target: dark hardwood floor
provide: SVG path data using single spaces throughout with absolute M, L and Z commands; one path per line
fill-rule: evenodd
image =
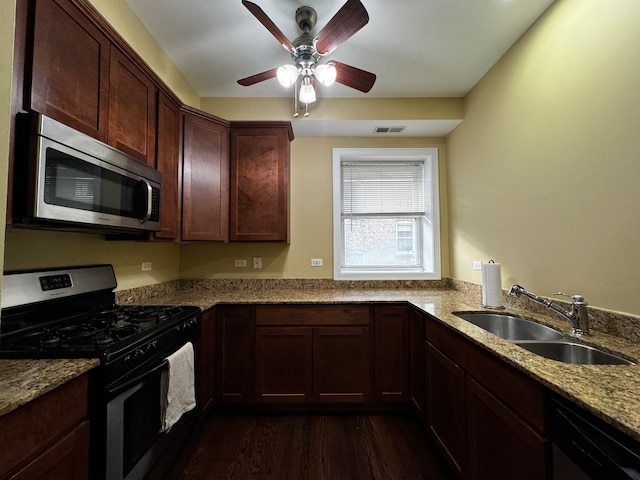
M 196 446 L 180 480 L 224 479 L 229 480 L 269 479 L 280 480 L 383 480 L 454 479 L 453 475 L 439 455 L 424 430 L 413 417 L 398 415 L 327 416 L 315 415 L 297 416 L 212 416 L 200 431 Z

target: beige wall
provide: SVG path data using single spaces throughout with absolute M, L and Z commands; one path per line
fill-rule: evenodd
M 393 147 L 439 147 L 439 161 L 441 180 L 441 223 L 443 251 L 442 260 L 443 277 L 448 275 L 448 265 L 446 195 L 446 155 L 443 139 L 435 138 L 378 139 L 364 138 L 300 138 L 293 141 L 291 147 L 291 244 L 287 246 L 279 244 L 228 244 L 224 245 L 200 244 L 182 245 L 180 265 L 182 278 L 333 278 L 332 213 L 332 148 Z M 254 256 L 262 256 L 263 270 L 252 270 L 252 260 Z M 310 258 L 323 258 L 323 267 L 310 267 Z M 247 259 L 247 268 L 234 267 L 234 259 Z
M 15 18 L 15 0 L 0 1 L 0 212 L 5 212 L 6 208 L 8 155 L 9 147 L 10 123 L 10 105 L 12 82 L 13 43 Z M 0 249 L 4 249 L 4 238 L 5 222 L 0 222 Z M 2 261 L 0 257 L 0 267 L 2 267 Z
M 471 269 L 472 261 L 494 259 L 502 264 L 503 288 L 517 282 L 543 296 L 558 291 L 583 294 L 590 304 L 640 315 L 640 54 L 640 3 L 636 0 L 560 0 L 492 69 L 465 99 L 465 121 L 447 138 L 452 277 L 480 283 L 480 273 Z

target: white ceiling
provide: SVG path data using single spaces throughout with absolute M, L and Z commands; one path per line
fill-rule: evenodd
M 338 84 L 318 88 L 318 102 L 327 97 L 463 97 L 490 68 L 555 0 L 361 0 L 371 17 L 369 23 L 334 51 L 329 58 L 375 73 L 378 79 L 370 92 L 366 94 Z M 292 92 L 280 86 L 274 78 L 249 87 L 240 86 L 236 80 L 291 62 L 290 55 L 258 20 L 237 0 L 125 0 L 201 97 L 292 97 Z M 333 16 L 346 0 L 253 0 L 292 42 L 300 33 L 295 22 L 295 10 L 302 5 L 312 6 L 318 13 L 317 33 Z M 333 133 L 373 135 L 373 125 L 363 122 L 332 125 L 326 121 L 294 122 L 295 136 L 328 136 Z M 460 122 L 413 121 L 393 121 L 394 125 L 406 125 L 407 129 L 399 135 L 431 134 L 445 135 Z

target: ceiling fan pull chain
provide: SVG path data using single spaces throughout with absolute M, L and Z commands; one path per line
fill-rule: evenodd
M 293 117 L 296 118 L 299 116 L 298 109 L 298 80 L 297 77 L 294 83 L 294 113 Z

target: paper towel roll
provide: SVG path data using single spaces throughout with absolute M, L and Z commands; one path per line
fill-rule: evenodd
M 501 269 L 500 264 L 491 261 L 488 263 L 482 263 L 481 267 L 482 271 L 482 306 L 486 308 L 503 308 L 502 298 L 501 277 Z

